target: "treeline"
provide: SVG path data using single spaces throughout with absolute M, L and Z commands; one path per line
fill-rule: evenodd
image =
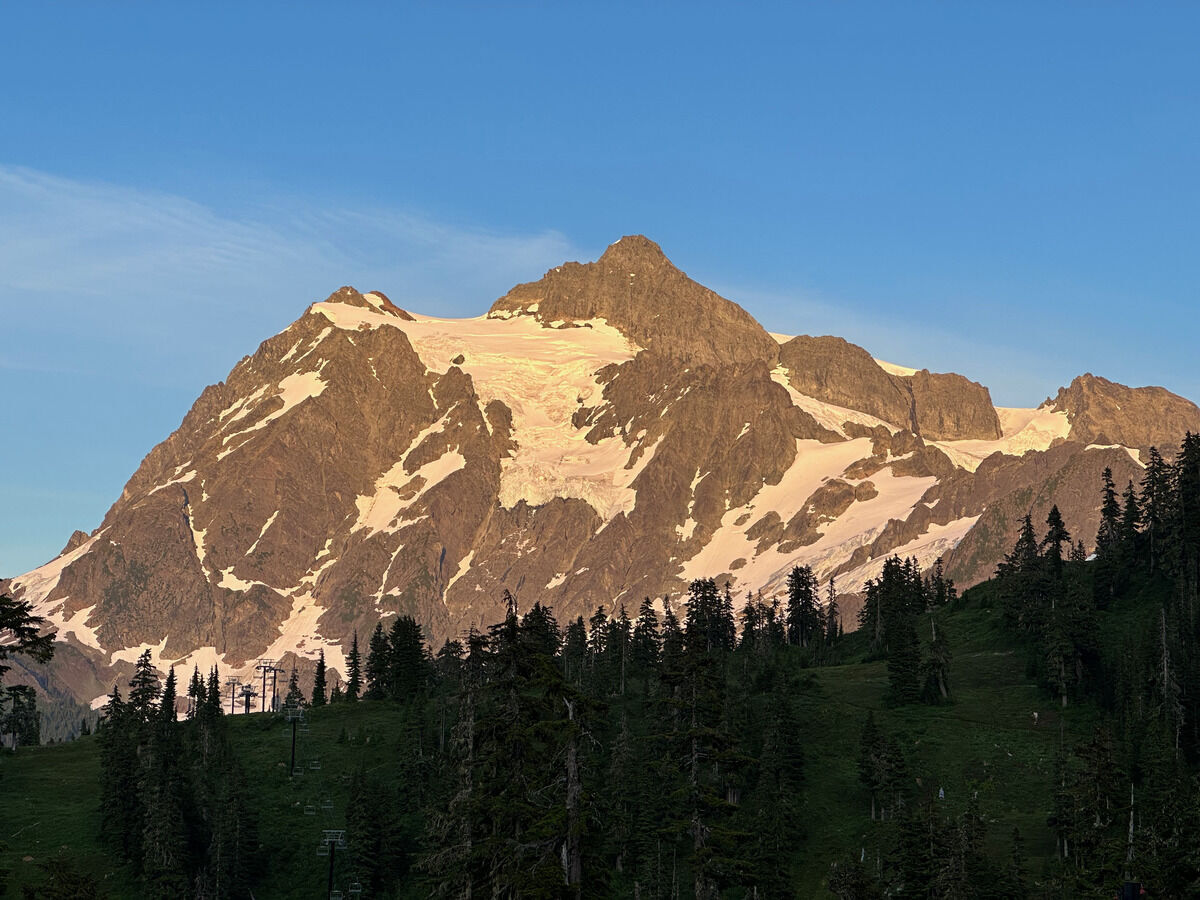
M 1050 510 L 1041 539 L 1026 515 L 1016 545 L 998 567 L 992 590 L 1006 626 L 1022 638 L 1028 650 L 1028 672 L 1065 707 L 1072 698 L 1096 701 L 1104 716 L 1090 739 L 1073 748 L 1062 747 L 1056 762 L 1053 810 L 1048 822 L 1055 835 L 1062 890 L 1086 897 L 1126 878 L 1147 882 L 1155 896 L 1200 896 L 1200 858 L 1194 837 L 1200 833 L 1200 597 L 1200 435 L 1187 434 L 1174 460 L 1168 463 L 1157 449 L 1150 449 L 1142 481 L 1119 490 L 1107 468 L 1100 487 L 1101 515 L 1094 556 L 1087 556 L 1082 541 L 1072 539 L 1056 506 Z
M 809 570 L 796 571 L 787 605 L 751 600 L 736 627 L 732 596 L 709 579 L 694 582 L 678 613 L 667 600 L 660 614 L 648 598 L 631 620 L 623 608 L 560 625 L 549 608 L 536 604 L 522 613 L 507 591 L 505 621 L 429 652 L 413 620 L 397 619 L 385 637 L 377 628 L 367 657 L 364 698 L 397 698 L 411 713 L 399 752 L 405 772 L 398 791 L 362 772 L 355 778 L 348 817 L 350 850 L 364 887 L 373 896 L 390 896 L 404 884 L 409 894 L 425 896 L 634 896 L 646 898 L 792 895 L 789 870 L 805 831 L 800 816 L 804 768 L 797 700 L 806 688 L 791 674 L 839 641 L 808 590 L 816 586 Z M 415 804 L 422 812 L 417 818 L 396 813 Z
M 222 707 L 220 680 L 215 668 L 206 680 L 194 675 L 189 691 L 191 700 L 186 721 L 177 720 L 175 672 L 173 668 L 162 685 L 147 650 L 137 661 L 126 701 L 115 685 L 96 731 L 101 748 L 101 828 L 106 843 L 139 881 L 145 898 L 192 897 L 206 899 L 245 897 L 253 881 L 258 843 L 256 819 L 246 803 L 245 775 L 230 743 Z
M 889 681 L 889 700 L 894 706 L 922 701 L 934 704 L 950 701 L 950 681 L 949 672 L 952 655 L 945 625 L 937 623 L 932 614 L 935 610 L 957 602 L 957 593 L 952 581 L 944 577 L 942 559 L 938 558 L 930 572 L 923 575 L 916 560 L 893 556 L 885 560 L 880 575 L 864 584 L 865 602 L 859 613 L 859 628 L 868 637 L 868 659 L 886 659 Z M 928 613 L 929 641 L 923 652 L 918 630 L 921 617 Z

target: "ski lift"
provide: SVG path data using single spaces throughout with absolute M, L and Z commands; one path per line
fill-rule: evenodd
M 353 881 L 348 887 L 347 893 L 353 897 L 361 896 L 363 890 L 361 883 L 357 881 Z
M 304 770 L 302 766 L 296 766 L 292 771 L 293 776 L 299 776 L 304 774 Z
M 312 804 L 306 804 L 304 808 L 304 814 L 310 816 L 316 816 L 316 806 Z
M 325 857 L 329 856 L 329 845 L 323 842 L 318 845 L 316 852 L 317 856 L 321 857 Z
M 321 764 L 319 759 L 315 758 L 308 764 L 310 769 L 315 771 L 321 769 Z
M 335 890 L 329 893 L 329 900 L 344 900 L 344 895 L 342 891 L 338 890 Z
M 321 801 L 320 808 L 324 811 L 331 811 L 333 808 L 333 803 L 331 799 L 324 799 Z

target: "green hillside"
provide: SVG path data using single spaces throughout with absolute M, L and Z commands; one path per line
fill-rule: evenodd
M 1063 713 L 1025 674 L 1025 654 L 999 626 L 997 611 L 970 608 L 937 615 L 953 633 L 952 705 L 892 707 L 886 701 L 888 678 L 883 660 L 802 668 L 807 659 L 798 651 L 788 662 L 801 685 L 797 693 L 805 759 L 805 783 L 801 803 L 806 835 L 792 859 L 797 896 L 822 896 L 832 861 L 856 857 L 865 846 L 869 856 L 892 839 L 892 826 L 869 821 L 869 797 L 859 780 L 856 764 L 863 721 L 869 709 L 902 743 L 912 772 L 914 791 L 945 789 L 945 815 L 960 815 L 971 792 L 977 791 L 988 826 L 988 852 L 1000 861 L 1008 857 L 1012 827 L 1022 830 L 1033 874 L 1053 871 L 1054 843 L 1047 822 L 1051 804 L 1054 754 L 1062 731 L 1068 744 L 1084 738 L 1097 718 L 1092 705 L 1071 706 Z M 257 812 L 263 852 L 256 897 L 320 897 L 329 862 L 315 853 L 323 829 L 345 829 L 350 780 L 360 766 L 385 782 L 402 776 L 397 759 L 415 717 L 412 706 L 386 701 L 334 704 L 308 711 L 308 732 L 298 735 L 300 776 L 288 778 L 292 729 L 279 713 L 229 717 L 231 738 L 249 778 L 250 806 Z M 135 881 L 100 842 L 100 751 L 96 735 L 65 744 L 26 749 L 4 758 L 2 776 L 11 827 L 2 858 L 14 887 L 44 879 L 38 863 L 64 854 L 96 874 L 112 896 L 137 896 Z M 344 890 L 352 878 L 348 853 L 336 870 Z M 860 640 L 847 636 L 848 652 Z
M 1106 471 L 1097 554 L 1089 559 L 1053 508 L 1040 538 L 1029 518 L 994 579 L 958 596 L 937 567 L 923 574 L 913 560 L 890 559 L 865 589 L 858 631 L 843 634 L 833 605 L 822 609 L 811 570 L 793 569 L 785 602 L 748 598 L 735 623 L 733 598 L 710 580 L 697 580 L 677 610 L 645 601 L 632 619 L 622 609 L 561 625 L 539 604 L 522 611 L 508 593 L 506 620 L 432 652 L 411 617 L 377 627 L 364 658 L 353 648 L 348 683 L 327 693 L 322 659 L 307 707 L 292 676 L 288 714 L 225 715 L 218 672 L 191 677 L 189 720 L 176 722 L 174 674 L 163 685 L 145 653 L 124 696 L 111 697 L 98 733 L 65 745 L 25 748 L 0 760 L 7 814 L 2 857 L 11 890 L 32 897 L 324 897 L 332 857 L 334 885 L 346 897 L 627 897 L 652 898 L 884 897 L 1113 897 L 1127 880 L 1145 883 L 1149 897 L 1200 896 L 1200 438 L 1189 436 L 1173 465 L 1152 454 L 1140 495 L 1130 486 L 1120 501 Z

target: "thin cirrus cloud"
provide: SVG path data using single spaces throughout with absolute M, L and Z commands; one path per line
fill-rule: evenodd
M 386 291 L 396 302 L 433 315 L 478 316 L 505 290 L 581 253 L 558 232 L 514 234 L 450 225 L 410 210 L 323 209 L 297 202 L 258 206 L 249 214 L 230 214 L 172 194 L 71 179 L 34 170 L 0 165 L 0 421 L 20 439 L 5 442 L 0 464 L 0 577 L 26 571 L 54 556 L 73 529 L 93 529 L 145 453 L 174 429 L 203 387 L 224 377 L 237 360 L 304 313 L 306 306 L 345 284 Z
M 207 345 L 224 346 L 226 337 L 245 350 L 299 315 L 305 305 L 346 283 L 381 290 L 424 311 L 452 315 L 477 315 L 508 287 L 580 253 L 561 233 L 510 234 L 447 224 L 410 211 L 358 209 L 313 209 L 299 203 L 262 206 L 245 215 L 226 214 L 182 197 L 121 186 L 79 181 L 25 168 L 0 166 L 0 302 L 11 328 L 34 335 L 46 330 L 83 329 L 89 341 L 120 343 L 180 333 L 180 328 Z M 0 365 L 37 367 L 30 350 L 10 353 Z

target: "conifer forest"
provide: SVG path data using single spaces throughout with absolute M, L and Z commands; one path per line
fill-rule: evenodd
M 1152 452 L 1140 483 L 1115 484 L 1110 471 L 1094 489 L 1103 514 L 1098 535 L 1071 534 L 1055 506 L 1044 522 L 1025 516 L 1016 542 L 990 580 L 960 593 L 941 571 L 893 556 L 866 585 L 820 584 L 807 566 L 792 569 L 785 595 L 738 597 L 712 579 L 693 580 L 685 597 L 650 598 L 567 621 L 506 591 L 504 620 L 432 647 L 412 617 L 389 617 L 351 646 L 346 674 L 330 676 L 322 655 L 311 683 L 283 672 L 276 704 L 234 696 L 219 670 L 156 672 L 147 651 L 128 684 L 115 684 L 94 728 L 86 716 L 68 739 L 41 746 L 36 695 L 20 685 L 5 688 L 0 780 L 10 809 L 1 862 L 10 897 L 589 898 L 937 898 L 1118 897 L 1128 883 L 1151 897 L 1200 897 L 1200 435 L 1187 434 L 1177 453 Z M 27 605 L 5 598 L 0 608 L 0 662 L 18 654 L 45 661 L 54 649 Z M 855 628 L 838 613 L 842 591 L 862 595 Z M 44 820 L 56 821 L 57 847 L 28 843 Z

